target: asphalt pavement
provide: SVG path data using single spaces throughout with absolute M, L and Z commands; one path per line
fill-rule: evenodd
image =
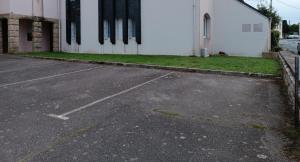
M 282 153 L 285 141 L 279 130 L 285 125 L 284 115 L 289 108 L 282 83 L 277 80 L 206 74 L 189 73 L 139 68 L 123 67 L 33 59 L 6 55 L 0 55 L 0 157 L 2 162 L 21 161 L 81 161 L 203 161 L 207 162 L 224 161 L 273 161 L 288 161 Z
M 298 53 L 297 48 L 297 44 L 300 43 L 300 40 L 294 39 L 282 39 L 284 40 L 280 40 L 280 47 L 284 49 L 284 50 L 288 50 L 294 53 L 295 54 L 296 54 Z

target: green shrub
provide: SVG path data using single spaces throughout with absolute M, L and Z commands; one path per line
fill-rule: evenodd
M 281 48 L 279 46 L 280 36 L 280 32 L 278 31 L 273 30 L 271 34 L 271 47 L 272 51 L 273 51 L 277 52 L 281 50 Z
M 278 46 L 276 48 L 275 46 L 272 50 L 272 51 L 277 52 L 283 51 L 282 50 L 282 48 Z

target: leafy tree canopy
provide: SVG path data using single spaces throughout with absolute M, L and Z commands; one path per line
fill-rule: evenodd
M 291 34 L 294 33 L 298 33 L 299 31 L 299 25 L 297 24 L 292 24 L 294 25 L 289 25 L 289 31 Z
M 275 30 L 276 26 L 278 26 L 281 21 L 281 17 L 279 15 L 276 10 L 272 9 L 269 7 L 268 7 L 264 4 L 259 4 L 257 7 L 259 12 L 260 12 L 264 15 L 271 19 L 272 19 L 272 23 L 271 26 L 273 30 L 274 28 Z

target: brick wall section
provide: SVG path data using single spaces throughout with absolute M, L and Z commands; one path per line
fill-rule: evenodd
M 8 53 L 13 53 L 11 54 L 19 52 L 19 19 L 17 18 L 15 18 L 12 16 L 8 18 Z
M 53 51 L 55 52 L 59 52 L 59 25 L 56 21 L 54 24 L 53 22 L 53 43 L 52 41 L 53 45 Z
M 0 53 L 3 53 L 3 47 L 2 34 L 2 23 L 0 19 Z
M 42 22 L 40 21 L 34 21 L 32 25 L 33 25 L 32 30 L 32 40 L 33 50 L 34 52 L 38 52 L 41 51 L 42 47 L 42 43 L 41 45 L 43 37 L 42 32 Z

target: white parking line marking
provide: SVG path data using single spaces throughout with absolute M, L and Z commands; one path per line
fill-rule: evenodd
M 38 68 L 49 65 L 58 65 L 61 63 L 55 63 L 49 62 L 51 63 L 45 63 L 39 64 L 24 68 L 19 68 L 10 70 L 6 70 L 0 71 L 0 74 L 3 73 L 15 72 L 23 70 L 26 70 L 34 68 Z
M 0 63 L 16 63 L 20 62 L 20 60 L 13 60 L 7 61 L 5 60 L 2 62 L 2 60 L 0 60 Z
M 103 98 L 95 101 L 88 104 L 75 109 L 68 112 L 64 113 L 60 115 L 50 114 L 47 116 L 63 120 L 67 120 L 69 119 L 68 115 L 72 114 L 85 109 L 97 104 L 113 98 L 127 93 L 139 88 L 143 86 L 153 82 L 160 79 L 168 76 L 174 73 L 175 72 L 171 72 L 167 74 L 161 76 L 148 81 L 137 85 L 128 89 L 122 91 L 117 93 Z
M 89 71 L 99 68 L 101 67 L 98 66 L 96 67 L 91 68 L 75 71 L 69 72 L 60 74 L 47 76 L 33 79 L 21 81 L 12 83 L 0 84 L 0 88 L 16 85 L 23 84 L 23 83 L 27 83 L 37 81 L 48 79 L 55 78 L 59 77 L 73 74 L 82 72 Z

